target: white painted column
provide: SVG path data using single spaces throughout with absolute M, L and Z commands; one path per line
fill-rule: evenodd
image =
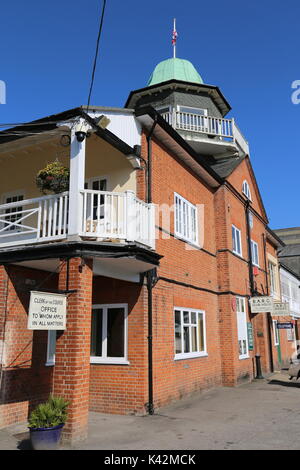
M 77 128 L 73 128 L 71 132 L 70 166 L 69 204 L 69 210 L 68 233 L 70 237 L 78 236 L 81 231 L 82 233 L 83 205 L 83 198 L 79 191 L 84 190 L 85 172 L 86 139 L 79 143 L 75 134 Z

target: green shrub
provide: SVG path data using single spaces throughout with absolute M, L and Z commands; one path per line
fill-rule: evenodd
M 29 428 L 47 428 L 56 426 L 65 423 L 67 419 L 67 412 L 68 402 L 61 397 L 56 397 L 50 396 L 47 402 L 41 404 L 36 407 L 31 413 L 29 419 Z

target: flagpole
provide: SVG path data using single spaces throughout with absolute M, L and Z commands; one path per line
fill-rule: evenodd
M 176 41 L 175 39 L 173 46 L 173 58 L 176 58 Z M 174 18 L 173 28 L 173 32 L 177 31 L 176 30 L 176 19 Z

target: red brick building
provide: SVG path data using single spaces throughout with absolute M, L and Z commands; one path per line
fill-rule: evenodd
M 270 313 L 251 314 L 249 299 L 255 296 L 270 296 L 280 301 L 280 289 L 276 251 L 281 242 L 271 230 L 250 161 L 248 144 L 233 120 L 224 118 L 231 108 L 218 87 L 206 85 L 190 62 L 172 58 L 158 65 L 145 88 L 131 92 L 124 108 L 78 108 L 0 133 L 0 191 L 2 199 L 0 209 L 0 360 L 1 366 L 0 427 L 26 420 L 30 409 L 53 393 L 70 400 L 69 417 L 64 436 L 71 442 L 86 437 L 88 410 L 111 413 L 153 413 L 155 409 L 191 393 L 223 385 L 234 386 L 253 379 L 257 375 L 255 355 L 260 355 L 263 374 L 267 374 L 289 360 L 293 352 L 284 330 L 275 330 Z M 67 324 L 64 330 L 31 330 L 27 326 L 31 291 L 67 295 Z M 57 160 L 70 169 L 69 191 L 41 196 L 34 183 L 36 173 L 48 163 Z

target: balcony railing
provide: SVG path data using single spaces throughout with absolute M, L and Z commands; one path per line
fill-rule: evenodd
M 82 204 L 83 209 L 82 228 L 80 235 L 83 237 L 91 237 L 105 239 L 135 241 L 154 248 L 154 241 L 155 235 L 154 231 L 155 223 L 155 219 L 154 206 L 138 199 L 133 192 L 127 191 L 123 193 L 102 191 L 84 190 L 81 193 L 83 199 Z
M 81 231 L 77 234 L 83 238 L 91 238 L 100 241 L 105 240 L 131 242 L 137 242 L 154 249 L 155 233 L 155 219 L 154 206 L 138 199 L 132 191 L 121 193 L 85 190 L 80 193 L 81 198 L 78 216 L 80 220 Z M 69 200 L 69 192 L 48 196 L 0 205 L 0 247 L 12 246 L 62 240 L 68 238 Z
M 16 245 L 62 239 L 67 236 L 68 195 L 68 193 L 60 193 L 62 194 L 47 196 L 5 204 L 0 206 L 0 247 L 5 246 Z
M 197 134 L 202 134 L 219 137 L 220 140 L 227 141 L 236 142 L 245 153 L 249 153 L 249 149 L 248 144 L 235 122 L 234 119 L 230 119 L 220 118 L 185 112 L 165 112 L 160 115 L 173 127 L 178 130 L 191 132 Z

